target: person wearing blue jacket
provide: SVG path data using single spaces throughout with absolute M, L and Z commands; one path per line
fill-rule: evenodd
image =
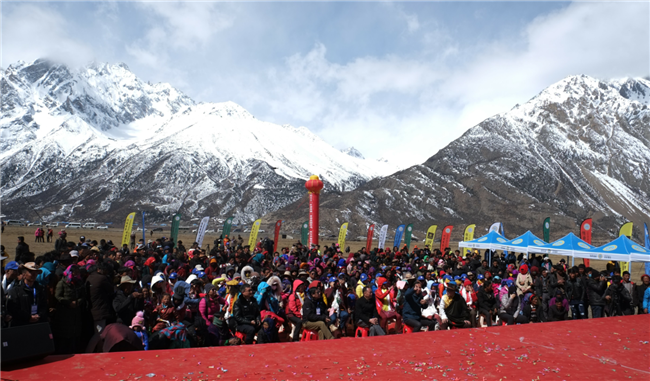
M 402 313 L 404 324 L 413 329 L 413 332 L 419 332 L 422 326 L 427 326 L 429 330 L 433 330 L 436 322 L 422 317 L 422 310 L 427 307 L 427 303 L 423 298 L 424 296 L 422 292 L 422 282 L 418 280 L 415 282 L 413 287 L 407 290 L 404 297 L 405 299 Z
M 645 293 L 644 291 L 643 304 L 643 309 L 645 314 L 648 314 L 648 310 L 650 307 L 650 287 L 646 289 Z

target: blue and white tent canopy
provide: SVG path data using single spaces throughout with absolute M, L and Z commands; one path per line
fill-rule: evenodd
M 512 240 L 506 242 L 500 245 L 498 249 L 501 250 L 506 250 L 523 253 L 529 253 L 529 246 L 542 246 L 547 243 L 537 237 L 532 233 L 533 232 L 528 231 L 520 236 Z
M 579 238 L 571 232 L 564 237 L 554 242 L 543 245 L 535 245 L 529 246 L 528 251 L 531 253 L 550 254 L 574 256 L 575 253 L 594 249 L 595 247 L 587 243 Z M 588 256 L 583 258 L 589 258 Z
M 650 261 L 650 250 L 646 249 L 625 236 L 620 236 L 620 237 L 609 243 L 594 249 L 580 252 L 576 252 L 575 257 L 597 260 L 618 261 Z
M 509 240 L 493 230 L 484 236 L 473 240 L 472 241 L 462 242 L 459 243 L 459 247 L 472 248 L 478 249 L 501 250 L 498 248 Z

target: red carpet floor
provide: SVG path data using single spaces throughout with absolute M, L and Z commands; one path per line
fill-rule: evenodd
M 633 316 L 540 324 L 433 332 L 368 338 L 247 346 L 139 352 L 108 353 L 95 355 L 51 356 L 38 363 L 25 365 L 20 369 L 2 369 L 2 380 L 94 380 L 98 379 L 113 380 L 213 380 L 217 379 L 260 380 L 359 380 L 363 379 L 394 380 L 553 380 L 650 380 L 650 315 Z

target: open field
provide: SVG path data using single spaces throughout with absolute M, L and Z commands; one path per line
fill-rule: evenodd
M 0 240 L 11 261 L 14 257 L 17 237 L 23 235 L 31 250 L 38 256 L 54 249 L 54 243 L 34 243 L 34 235 L 35 227 L 6 226 Z M 107 230 L 85 229 L 66 229 L 68 234 L 68 240 L 76 240 L 83 235 L 88 240 L 98 240 L 102 239 L 111 240 L 117 247 L 121 244 L 122 228 L 111 228 Z M 193 243 L 196 237 L 196 233 L 180 231 L 179 238 L 187 248 Z M 203 244 L 204 248 L 212 248 L 214 240 L 219 238 L 220 233 L 206 233 Z M 637 280 L 643 272 L 643 263 L 635 262 L 632 266 L 632 279 Z M 280 239 L 278 249 L 282 247 L 289 247 L 300 239 L 299 234 L 295 234 L 293 239 Z M 365 246 L 365 241 L 356 241 L 348 240 L 345 245 L 350 247 L 354 252 Z M 169 229 L 161 232 L 156 232 L 152 235 L 146 231 L 146 239 L 153 239 L 169 235 Z M 606 261 L 592 261 L 591 265 L 596 269 L 601 270 L 605 269 Z M 330 244 L 338 240 L 334 237 L 320 237 L 321 245 Z M 273 238 L 273 232 L 268 231 L 258 235 L 258 239 L 266 237 Z M 551 255 L 552 263 L 556 263 L 563 257 Z M 54 239 L 58 238 L 60 228 L 54 228 Z M 248 233 L 241 233 L 245 243 L 248 241 Z M 413 241 L 412 244 L 423 248 L 423 243 Z M 456 249 L 458 242 L 451 242 L 452 249 Z M 137 232 L 136 240 L 142 238 L 142 232 Z M 593 241 L 597 245 L 601 245 L 607 242 Z M 576 259 L 576 264 L 582 263 L 582 259 Z M 388 237 L 387 242 L 392 242 L 392 237 Z M 373 245 L 378 244 L 375 239 Z M 434 247 L 440 244 L 435 242 Z M 235 237 L 240 233 L 234 233 Z

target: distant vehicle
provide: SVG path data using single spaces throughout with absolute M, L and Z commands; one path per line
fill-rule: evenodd
M 231 231 L 234 233 L 241 233 L 242 231 L 243 230 L 238 228 Z
M 215 233 L 215 230 L 213 229 L 208 229 L 210 230 L 206 230 L 206 233 Z
M 18 220 L 8 220 L 4 223 L 8 226 L 24 226 L 24 223 L 22 221 Z
M 66 227 L 64 228 L 69 229 L 81 229 L 82 227 L 81 223 L 70 223 L 64 226 Z
M 246 228 L 246 229 L 242 232 L 247 233 L 251 232 L 251 229 Z
M 265 230 L 261 229 L 257 231 L 259 232 L 257 233 L 265 233 Z
M 85 223 L 82 227 L 85 229 L 95 229 L 97 227 L 97 223 Z
M 57 222 L 51 222 L 47 224 L 46 223 L 46 227 L 58 227 L 59 225 L 59 223 Z
M 27 225 L 28 226 L 43 226 L 43 223 L 41 222 L 32 222 Z
M 97 229 L 100 230 L 108 230 L 108 226 L 104 225 L 100 226 L 97 226 Z

